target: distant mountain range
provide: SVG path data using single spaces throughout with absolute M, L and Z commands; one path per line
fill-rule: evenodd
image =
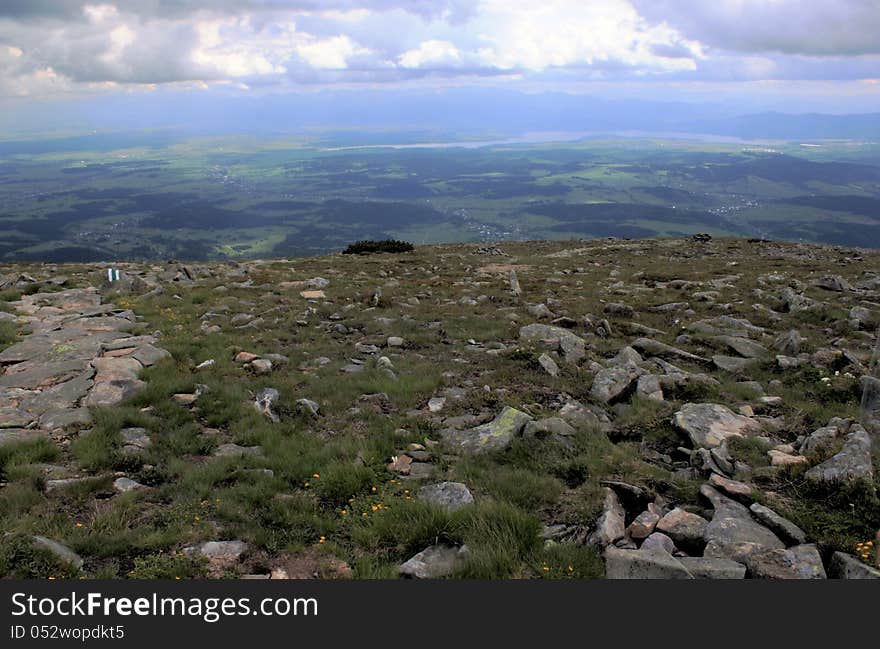
M 52 124 L 58 134 L 173 128 L 187 134 L 253 133 L 263 135 L 333 129 L 362 132 L 379 130 L 400 132 L 405 130 L 432 131 L 440 136 L 494 133 L 501 136 L 530 131 L 555 131 L 679 133 L 710 134 L 747 139 L 843 139 L 880 140 L 880 113 L 850 115 L 750 113 L 741 106 L 631 100 L 612 100 L 562 93 L 533 94 L 485 88 L 458 88 L 436 91 L 335 90 L 301 94 L 228 96 L 219 98 L 211 94 L 163 93 L 104 97 L 28 106 L 28 111 L 16 109 L 14 103 L 0 114 L 0 129 L 8 134 L 29 132 L 46 136 L 46 124 Z

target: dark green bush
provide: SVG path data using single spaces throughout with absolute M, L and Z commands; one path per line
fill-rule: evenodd
M 368 254 L 384 252 L 391 253 L 397 253 L 410 252 L 414 250 L 414 246 L 410 243 L 405 241 L 387 239 L 389 240 L 362 240 L 349 245 L 343 252 L 343 254 Z

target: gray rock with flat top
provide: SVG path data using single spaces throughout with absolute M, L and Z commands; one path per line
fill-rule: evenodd
M 644 550 L 627 550 L 609 546 L 606 550 L 604 556 L 606 563 L 606 579 L 693 579 L 694 577 L 679 560 L 663 550 L 658 549 Z
M 674 416 L 674 424 L 687 434 L 695 447 L 713 448 L 722 444 L 729 438 L 749 436 L 759 433 L 761 429 L 760 424 L 753 419 L 736 414 L 724 406 L 717 404 L 704 403 L 702 404 L 685 404 Z
M 873 481 L 874 474 L 871 453 L 872 439 L 861 425 L 855 424 L 845 438 L 844 444 L 841 451 L 826 461 L 808 470 L 805 475 L 808 480 L 827 484 L 857 480 L 869 483 Z

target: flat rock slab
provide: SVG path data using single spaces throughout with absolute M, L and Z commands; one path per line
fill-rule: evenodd
M 137 379 L 143 366 L 137 359 L 122 357 L 123 358 L 103 357 L 94 359 L 92 363 L 96 371 L 94 379 L 96 383 L 101 383 L 113 381 L 131 381 Z
M 736 414 L 724 406 L 716 404 L 704 403 L 702 404 L 686 404 L 674 415 L 674 424 L 689 436 L 694 446 L 700 448 L 715 448 L 731 437 L 742 437 L 757 434 L 762 430 L 759 423 L 753 419 Z
M 756 342 L 749 339 L 735 336 L 723 336 L 714 337 L 716 342 L 722 344 L 731 349 L 739 355 L 747 359 L 758 359 L 765 356 L 769 353 L 766 347 Z
M 88 366 L 88 359 L 55 362 L 47 362 L 36 364 L 26 369 L 18 369 L 19 365 L 8 369 L 0 379 L 0 388 L 19 388 L 33 390 L 58 384 L 80 375 Z
M 685 360 L 697 364 L 708 365 L 709 361 L 702 357 L 690 353 L 680 349 L 652 339 L 643 337 L 635 340 L 630 346 L 639 352 L 648 356 L 654 356 L 662 358 L 672 358 L 680 360 Z
M 166 358 L 170 358 L 171 354 L 166 350 L 155 347 L 151 344 L 146 344 L 137 348 L 130 356 L 139 362 L 145 367 L 151 366 Z
M 146 387 L 146 383 L 139 380 L 135 380 L 121 381 L 115 380 L 96 383 L 88 395 L 83 401 L 83 405 L 89 407 L 110 407 L 118 405 L 125 400 L 134 396 Z
M 10 444 L 41 439 L 49 439 L 50 435 L 48 431 L 31 429 L 20 429 L 13 428 L 9 429 L 0 429 L 0 447 Z
M 662 549 L 642 550 L 625 550 L 610 546 L 605 550 L 606 572 L 606 579 L 693 579 L 694 577 L 680 561 Z
M 727 559 L 708 557 L 679 557 L 678 560 L 695 579 L 744 579 L 746 575 L 746 566 L 741 563 Z

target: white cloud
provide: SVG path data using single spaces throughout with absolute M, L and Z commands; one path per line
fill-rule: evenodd
M 371 50 L 359 46 L 352 39 L 345 35 L 340 35 L 324 39 L 316 39 L 306 36 L 306 41 L 297 46 L 296 50 L 300 57 L 306 61 L 312 67 L 321 70 L 341 70 L 347 68 L 349 60 L 354 57 L 370 54 Z
M 880 49 L 878 0 L 714 0 L 268 0 L 19 0 L 9 5 L 0 0 L 0 93 L 90 90 L 201 82 L 210 87 L 223 81 L 252 88 L 416 82 L 420 78 L 435 84 L 471 82 L 480 77 L 534 82 L 551 81 L 560 85 L 596 80 L 630 83 L 634 80 L 693 81 L 874 78 Z M 45 69 L 57 75 L 48 82 Z
M 400 55 L 398 62 L 401 67 L 410 69 L 437 66 L 455 66 L 461 62 L 462 56 L 457 47 L 452 42 L 441 40 L 430 40 L 421 42 L 418 47 L 407 51 Z
M 578 0 L 546 0 L 536 3 L 519 0 L 485 0 L 475 20 L 480 40 L 487 44 L 479 50 L 479 55 L 487 64 L 503 69 L 523 68 L 535 72 L 557 67 L 617 64 L 642 68 L 647 71 L 695 69 L 693 60 L 685 57 L 667 58 L 653 53 L 651 47 L 657 45 L 678 46 L 685 42 L 675 30 L 665 25 L 650 25 L 638 14 L 628 0 L 597 0 L 589 3 Z M 695 43 L 686 43 L 695 57 L 699 54 L 699 46 Z

